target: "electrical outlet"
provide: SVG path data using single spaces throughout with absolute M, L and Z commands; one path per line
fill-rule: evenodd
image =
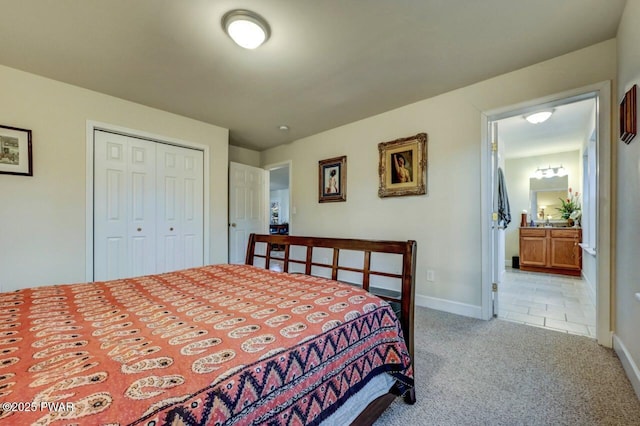
M 427 270 L 426 275 L 426 280 L 430 282 L 434 282 L 435 280 L 435 274 L 434 270 Z

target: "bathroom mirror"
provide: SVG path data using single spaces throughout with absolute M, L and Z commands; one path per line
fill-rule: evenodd
M 538 223 L 550 216 L 549 220 L 562 220 L 561 213 L 556 209 L 561 207 L 561 199 L 565 199 L 568 194 L 568 176 L 556 176 L 548 178 L 530 178 L 530 208 L 531 218 Z

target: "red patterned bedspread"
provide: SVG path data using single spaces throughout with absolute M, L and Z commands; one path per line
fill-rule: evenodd
M 405 386 L 413 386 L 413 373 L 398 321 L 388 303 L 358 288 L 316 277 L 279 273 L 244 265 L 215 265 L 158 275 L 104 282 L 25 289 L 0 295 L 0 422 L 10 424 L 131 424 L 150 425 L 173 424 L 308 424 L 320 421 L 371 378 L 383 372 L 391 373 Z

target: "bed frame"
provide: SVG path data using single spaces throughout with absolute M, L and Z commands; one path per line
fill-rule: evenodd
M 360 273 L 363 281 L 359 283 L 348 282 L 348 284 L 357 285 L 387 301 L 394 307 L 399 319 L 410 356 L 414 360 L 414 311 L 416 252 L 416 242 L 412 240 L 406 241 L 381 241 L 354 239 L 311 237 L 280 235 L 251 234 L 248 243 L 245 264 L 250 265 L 256 264 L 256 259 L 264 259 L 264 267 L 269 270 L 273 263 L 281 264 L 283 272 L 290 272 L 291 264 L 304 265 L 304 275 L 313 275 L 313 267 L 331 269 L 331 279 L 338 280 L 338 272 L 343 271 Z M 389 393 L 382 396 L 372 402 L 353 423 L 358 425 L 365 424 L 372 424 L 393 401 L 398 395 L 392 388 Z M 402 272 L 398 274 L 374 270 L 371 265 L 372 253 L 388 253 L 402 255 Z M 401 284 L 401 291 L 393 291 L 369 286 L 371 275 L 375 275 L 399 280 Z M 340 250 L 364 252 L 363 264 L 361 268 L 340 265 Z M 315 248 L 333 249 L 332 263 L 322 263 L 313 260 L 313 252 Z M 290 249 L 293 246 L 306 248 L 306 259 L 295 259 L 290 256 Z M 405 402 L 412 404 L 416 402 L 415 387 L 404 395 Z M 255 246 L 259 243 L 264 243 L 266 247 L 265 254 L 258 254 Z M 274 255 L 276 247 L 278 255 Z

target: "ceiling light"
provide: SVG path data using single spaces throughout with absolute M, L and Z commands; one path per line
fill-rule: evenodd
M 279 130 L 284 131 L 288 131 L 289 129 L 290 128 L 286 125 L 280 125 L 279 128 Z
M 560 166 L 556 172 L 556 175 L 560 177 L 564 176 L 568 174 L 566 170 L 563 166 Z
M 548 111 L 543 111 L 527 115 L 525 118 L 527 121 L 533 124 L 538 124 L 543 122 L 550 118 L 553 112 L 554 111 L 550 110 Z
M 270 37 L 270 28 L 266 21 L 259 15 L 251 11 L 238 9 L 227 12 L 222 19 L 222 25 L 225 31 L 234 42 L 240 46 L 247 49 L 255 49 L 265 42 Z

